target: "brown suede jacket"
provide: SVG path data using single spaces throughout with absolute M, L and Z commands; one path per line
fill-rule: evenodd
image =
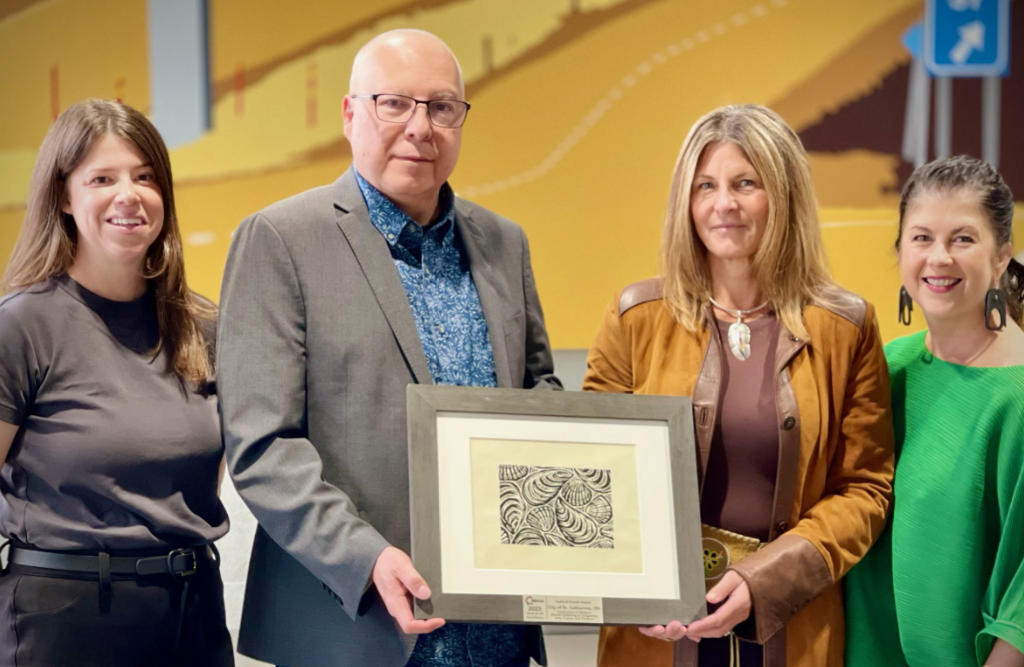
M 888 371 L 873 307 L 858 296 L 836 289 L 827 305 L 808 305 L 803 313 L 810 340 L 801 340 L 783 329 L 777 346 L 775 386 L 779 428 L 779 462 L 769 543 L 733 568 L 748 584 L 752 597 L 757 641 L 765 645 L 765 667 L 839 667 L 843 664 L 844 622 L 839 579 L 864 556 L 883 528 L 892 491 L 894 456 Z M 661 282 L 653 278 L 623 289 L 610 306 L 590 352 L 583 390 L 626 393 L 692 396 L 701 486 L 716 424 L 723 361 L 721 340 L 708 328 L 693 334 L 677 323 L 662 299 Z M 696 643 L 685 639 L 674 645 L 645 637 L 632 628 L 604 628 L 598 658 L 600 667 L 696 665 Z

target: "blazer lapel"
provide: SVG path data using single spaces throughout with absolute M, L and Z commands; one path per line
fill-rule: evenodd
M 348 241 L 379 304 L 417 383 L 422 384 L 432 384 L 432 378 L 405 289 L 397 272 L 386 241 L 372 223 L 353 171 L 351 169 L 335 182 L 335 198 L 338 225 Z
M 456 199 L 456 224 L 469 257 L 472 277 L 476 287 L 487 324 L 491 344 L 498 387 L 513 387 L 511 372 L 505 341 L 504 322 L 504 313 L 501 300 L 494 286 L 492 268 L 486 257 L 484 249 L 484 240 L 480 231 L 472 221 L 470 207 Z

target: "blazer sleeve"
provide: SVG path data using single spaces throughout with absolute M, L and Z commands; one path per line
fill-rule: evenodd
M 619 313 L 620 291 L 605 312 L 603 320 L 587 357 L 587 370 L 584 377 L 583 390 L 616 393 L 633 393 L 633 385 L 631 354 L 631 345 L 627 334 L 623 327 Z
M 243 221 L 235 233 L 229 250 L 221 294 L 218 336 L 218 379 L 228 468 L 237 491 L 270 537 L 332 590 L 350 616 L 356 618 L 359 601 L 368 587 L 376 559 L 389 544 L 381 534 L 359 517 L 356 506 L 344 492 L 323 480 L 321 456 L 308 438 L 306 418 L 306 374 L 305 311 L 300 282 L 287 245 L 270 220 L 259 213 Z
M 747 581 L 753 599 L 758 641 L 765 642 L 824 590 L 838 581 L 863 557 L 882 531 L 891 497 L 894 466 L 894 436 L 891 417 L 889 376 L 882 343 L 873 309 L 868 305 L 863 326 L 854 349 L 842 406 L 838 414 L 838 437 L 834 456 L 829 466 L 823 495 L 799 520 L 793 528 L 733 567 Z
M 523 278 L 526 318 L 525 376 L 522 387 L 529 389 L 563 389 L 562 382 L 554 375 L 554 363 L 539 297 L 533 273 L 528 242 L 524 232 L 520 230 L 522 234 L 523 258 Z

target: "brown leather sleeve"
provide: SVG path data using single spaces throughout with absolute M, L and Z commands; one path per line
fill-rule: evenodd
M 751 592 L 752 605 L 756 623 L 756 638 L 759 643 L 764 643 L 787 624 L 791 618 L 824 590 L 833 584 L 826 561 L 817 548 L 805 538 L 786 533 L 731 568 L 743 577 Z
M 583 383 L 583 391 L 594 391 L 616 393 L 632 393 L 633 389 L 631 347 L 628 335 L 623 329 L 619 312 L 620 292 L 606 310 L 602 323 L 589 352 L 587 360 L 587 369 Z

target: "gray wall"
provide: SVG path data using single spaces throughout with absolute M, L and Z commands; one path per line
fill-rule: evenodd
M 151 113 L 152 120 L 170 149 L 200 138 L 210 127 L 210 81 L 208 59 L 208 16 L 206 0 L 148 0 L 147 4 Z
M 560 378 L 566 390 L 577 391 L 581 390 L 583 378 L 586 370 L 587 349 L 565 349 L 553 351 L 555 370 L 556 375 Z

